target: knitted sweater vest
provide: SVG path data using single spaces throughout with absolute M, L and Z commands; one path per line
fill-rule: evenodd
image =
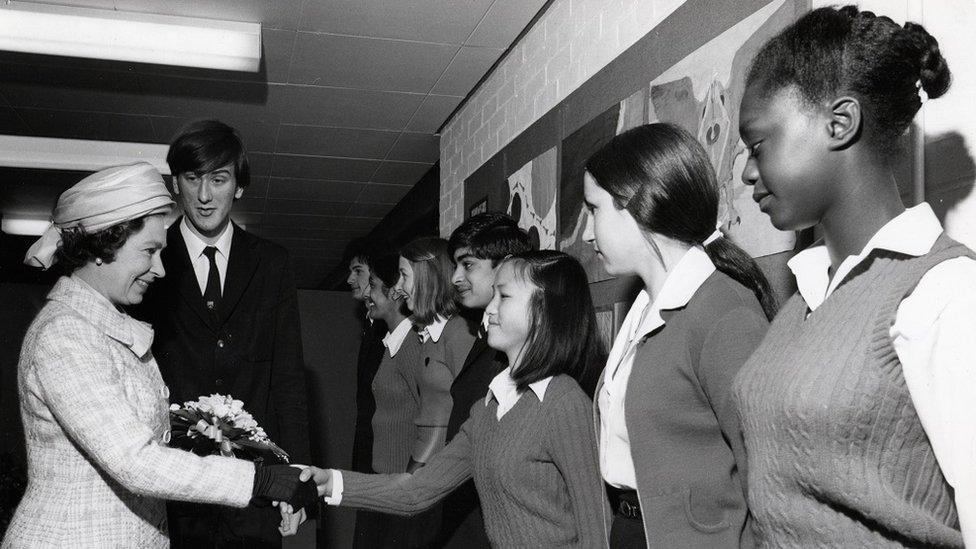
M 911 547 L 928 546 L 963 547 L 951 488 L 945 481 L 913 405 L 889 332 L 901 301 L 911 293 L 923 275 L 938 263 L 959 256 L 975 256 L 969 249 L 942 234 L 928 254 L 917 258 L 878 249 L 855 268 L 817 310 L 807 316 L 806 302 L 795 294 L 780 311 L 762 344 L 739 372 L 732 389 L 742 422 L 748 457 L 748 499 L 760 545 L 771 547 Z

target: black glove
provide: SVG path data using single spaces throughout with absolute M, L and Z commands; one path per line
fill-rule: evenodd
M 310 479 L 305 482 L 299 481 L 300 469 L 287 465 L 268 465 L 255 467 L 254 485 L 252 495 L 254 504 L 267 506 L 272 501 L 278 501 L 285 502 L 292 506 L 294 513 L 305 507 L 314 508 L 317 503 L 318 497 L 315 483 Z

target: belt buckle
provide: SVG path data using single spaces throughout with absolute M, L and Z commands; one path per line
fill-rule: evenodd
M 619 506 L 619 510 L 621 514 L 626 518 L 631 519 L 637 519 L 641 517 L 640 509 L 639 505 L 635 505 L 627 501 L 620 501 Z

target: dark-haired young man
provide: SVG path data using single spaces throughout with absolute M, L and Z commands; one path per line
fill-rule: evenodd
M 456 435 L 467 418 L 474 402 L 485 398 L 490 381 L 507 365 L 504 355 L 489 348 L 487 344 L 485 309 L 492 299 L 495 268 L 506 256 L 531 250 L 529 235 L 519 227 L 515 219 L 504 213 L 488 212 L 471 217 L 453 231 L 449 240 L 449 247 L 456 266 L 452 281 L 458 291 L 460 301 L 468 316 L 482 316 L 476 338 L 460 371 L 452 383 L 451 392 L 453 405 L 447 433 L 448 443 Z M 469 481 L 455 491 L 444 501 L 440 541 L 441 546 L 463 549 L 490 548 L 485 531 L 478 498 L 473 482 Z
M 173 192 L 184 214 L 169 230 L 162 260 L 168 275 L 149 289 L 143 314 L 155 328 L 153 351 L 170 392 L 170 401 L 178 403 L 216 392 L 239 399 L 272 439 L 290 454 L 293 463 L 308 463 L 310 459 L 304 369 L 296 291 L 286 249 L 242 230 L 229 219 L 234 202 L 242 196 L 249 183 L 249 167 L 242 140 L 234 129 L 214 119 L 189 124 L 172 142 L 166 159 L 173 175 Z M 280 547 L 280 515 L 275 507 L 238 510 L 204 505 L 169 504 L 169 523 L 172 547 Z

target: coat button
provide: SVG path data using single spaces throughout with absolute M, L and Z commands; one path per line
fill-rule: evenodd
M 167 429 L 164 432 L 162 439 L 164 443 L 168 444 L 171 440 L 171 430 Z
M 218 387 L 223 385 L 223 379 L 221 378 L 217 378 L 215 381 L 215 385 L 218 386 Z
M 217 341 L 217 346 L 220 348 L 224 348 L 225 346 L 223 339 L 221 339 Z

